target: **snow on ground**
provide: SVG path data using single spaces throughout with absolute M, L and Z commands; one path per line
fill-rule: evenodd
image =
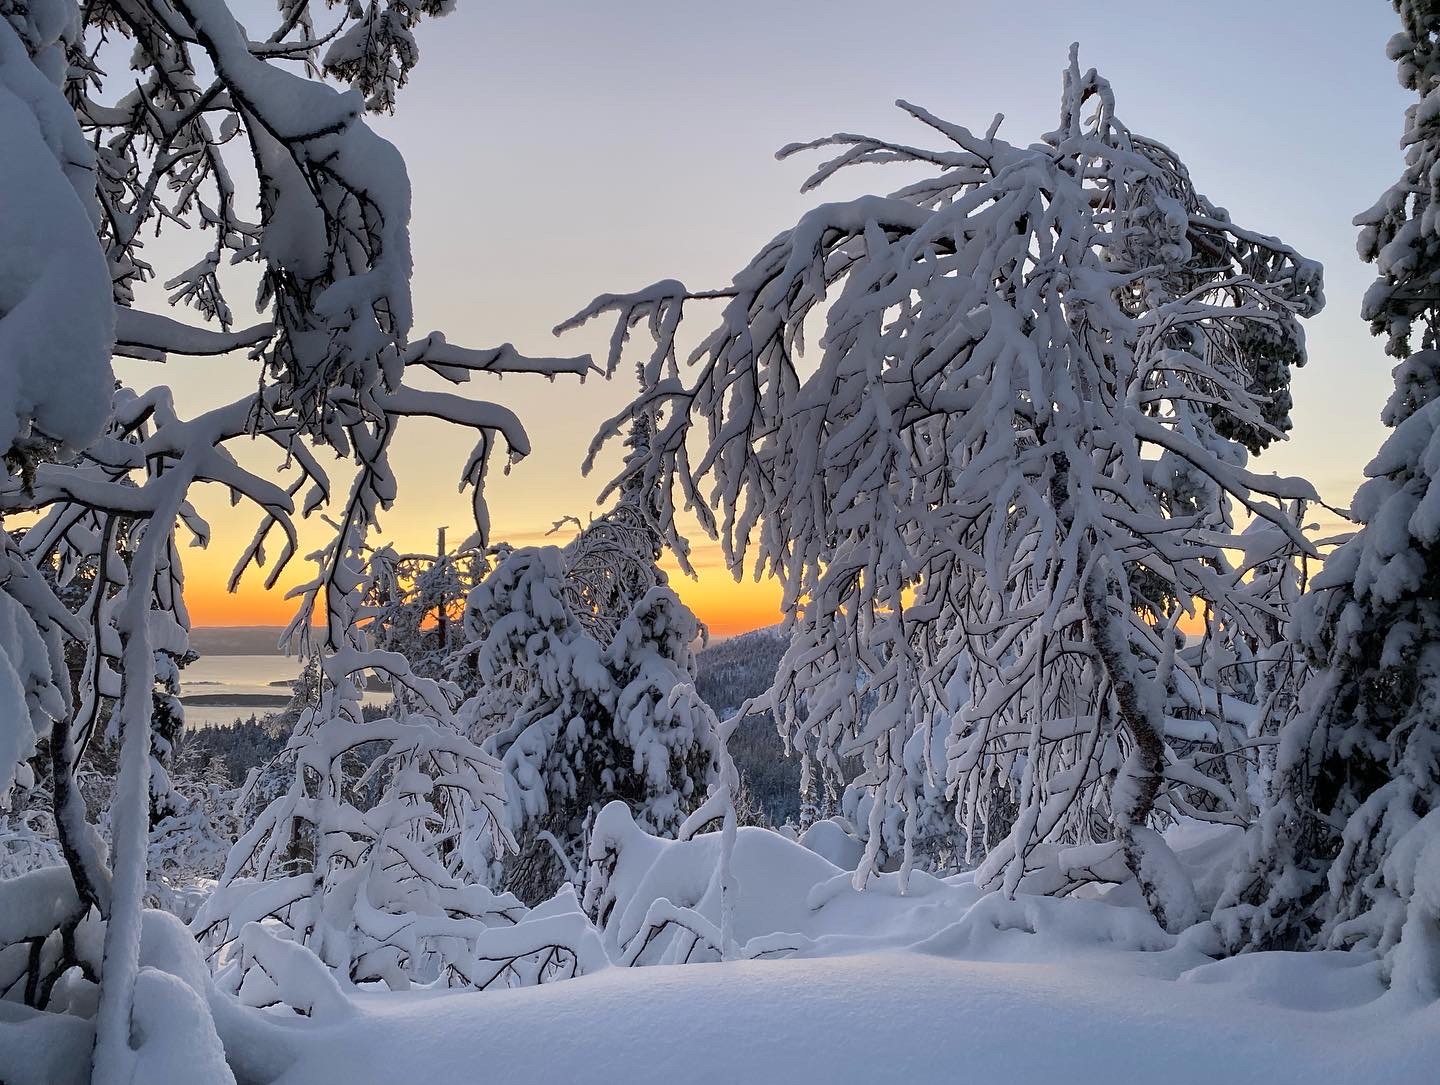
M 953 960 L 921 953 L 892 951 L 851 957 L 616 969 L 549 986 L 496 992 L 363 995 L 352 1020 L 316 1032 L 282 1081 L 286 1085 L 361 1085 L 386 1082 L 626 1083 L 865 1082 L 1005 1081 L 1019 1085 L 1032 1082 L 1298 1083 L 1432 1083 L 1440 1058 L 1440 1005 L 1406 1012 L 1378 994 L 1373 971 L 1330 954 L 1291 955 L 1287 968 L 1271 973 L 1256 956 L 1203 968 L 1180 983 L 1069 964 Z M 1327 1010 L 1296 1010 L 1285 1005 L 1318 990 Z
M 1385 990 L 1378 960 L 1364 952 L 1258 953 L 1215 962 L 1205 951 L 1213 935 L 1203 924 L 1178 937 L 1166 933 L 1122 892 L 1091 900 L 983 893 L 968 873 L 942 880 L 916 873 L 902 895 L 896 875 L 884 875 L 857 892 L 848 873 L 776 833 L 740 830 L 733 855 L 735 943 L 784 931 L 796 957 L 627 968 L 605 967 L 591 975 L 538 987 L 474 991 L 351 992 L 351 1009 L 328 1025 L 312 1021 L 297 1033 L 283 1085 L 379 1085 L 393 1081 L 564 1083 L 937 1082 L 1004 1080 L 1009 1083 L 1139 1082 L 1282 1085 L 1432 1085 L 1440 1061 L 1440 1003 L 1421 1004 Z M 657 899 L 717 920 L 705 873 L 714 869 L 721 834 L 665 842 L 641 833 L 619 807 L 608 809 L 595 833 L 618 856 L 607 883 L 614 903 L 602 935 L 613 958 Z M 1190 825 L 1171 840 L 1197 883 L 1220 865 L 1228 834 Z
M 135 1081 L 153 1085 L 224 1079 L 220 1043 L 240 1085 L 451 1085 L 494 1081 L 508 1085 L 822 1083 L 959 1082 L 1247 1085 L 1433 1085 L 1440 1062 L 1440 1003 L 1385 990 L 1379 959 L 1367 952 L 1256 953 L 1215 961 L 1216 934 L 1205 924 L 1169 935 L 1123 890 L 1088 899 L 983 892 L 968 873 L 941 879 L 916 872 L 903 894 L 897 874 L 884 874 L 857 891 L 848 872 L 778 833 L 740 829 L 729 864 L 735 954 L 794 953 L 713 963 L 657 964 L 687 935 L 661 935 L 636 957 L 623 949 L 659 909 L 712 934 L 719 919 L 712 878 L 724 836 L 713 832 L 674 842 L 650 837 L 617 805 L 596 821 L 595 840 L 612 861 L 604 875 L 605 921 L 597 932 L 568 891 L 476 947 L 481 961 L 527 939 L 534 924 L 580 948 L 587 975 L 535 987 L 357 989 L 270 927 L 250 924 L 243 940 L 261 967 L 240 992 L 252 1009 L 216 989 L 190 932 L 173 916 L 150 911 L 145 920 L 137 1014 L 142 1034 Z M 11 1085 L 81 1085 L 94 1033 L 82 1017 L 35 1012 L 0 1002 L 0 1079 Z M 1202 891 L 1228 848 L 1225 831 L 1182 825 L 1170 842 Z M 71 1001 L 94 1000 L 84 981 L 75 981 Z M 207 1062 L 216 1073 L 206 1079 L 191 1071 Z

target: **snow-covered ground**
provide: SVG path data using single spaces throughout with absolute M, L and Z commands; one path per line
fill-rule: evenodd
M 805 848 L 773 832 L 740 829 L 729 866 L 734 901 L 730 921 L 737 954 L 794 953 L 794 957 L 622 968 L 536 987 L 478 992 L 353 993 L 343 1018 L 298 1034 L 285 1085 L 357 1085 L 390 1081 L 467 1082 L 483 1066 L 487 1079 L 515 1083 L 945 1082 L 963 1080 L 1111 1082 L 1430 1085 L 1440 1062 L 1440 1004 L 1413 1002 L 1385 990 L 1376 958 L 1361 952 L 1264 953 L 1217 961 L 1207 955 L 1208 927 L 1169 936 L 1122 890 L 1093 901 L 981 892 L 968 874 L 942 880 L 916 872 L 902 894 L 897 875 L 883 875 L 856 891 L 850 873 L 819 855 L 848 860 L 838 832 L 812 832 Z M 720 921 L 714 878 L 723 838 L 718 832 L 675 843 L 642 834 L 619 807 L 610 807 L 595 831 L 618 855 L 601 896 L 614 901 L 602 932 L 609 957 L 619 960 L 657 907 L 685 909 L 693 921 Z M 1170 837 L 1202 892 L 1228 857 L 1230 833 L 1190 824 Z M 639 961 L 664 960 L 676 937 L 661 934 Z
M 890 951 L 849 957 L 617 969 L 548 986 L 505 991 L 360 996 L 353 1019 L 314 1031 L 282 1081 L 288 1085 L 489 1081 L 543 1085 L 574 1083 L 907 1082 L 982 1081 L 1036 1082 L 1293 1083 L 1430 1083 L 1440 1062 L 1440 1005 L 1410 1012 L 1382 996 L 1372 968 L 1345 954 L 1268 955 L 1195 968 L 1176 981 L 1144 975 L 1174 964 L 1120 956 L 1111 962 L 958 960 L 922 952 Z
M 1203 922 L 1176 936 L 1159 928 L 1128 885 L 1089 899 L 983 892 L 968 873 L 942 879 L 916 872 L 903 892 L 898 874 L 881 874 L 858 891 L 844 865 L 850 857 L 834 822 L 798 843 L 774 832 L 741 828 L 727 862 L 719 831 L 673 842 L 649 836 L 615 803 L 597 821 L 594 838 L 608 858 L 587 896 L 604 920 L 592 925 L 569 890 L 476 945 L 469 975 L 525 944 L 573 945 L 584 975 L 534 986 L 390 991 L 350 985 L 305 949 L 250 926 L 244 938 L 258 963 L 237 998 L 218 989 L 190 932 L 170 914 L 146 913 L 136 1014 L 143 1027 L 134 1082 L 227 1081 L 226 1060 L 240 1085 L 450 1085 L 481 1080 L 517 1085 L 826 1082 L 1164 1083 L 1288 1085 L 1433 1085 L 1440 1062 L 1440 1003 L 1385 986 L 1378 957 L 1366 951 L 1268 952 L 1215 960 L 1216 933 Z M 93 1034 L 84 1016 L 44 1014 L 0 1002 L 0 1079 L 10 1085 L 83 1083 Z M 1214 883 L 1235 834 L 1187 824 L 1169 838 L 1201 892 Z M 728 943 L 730 960 L 700 962 Z M 647 930 L 666 915 L 688 924 Z M 726 910 L 716 887 L 726 878 L 731 887 Z M 92 998 L 78 981 L 68 999 Z

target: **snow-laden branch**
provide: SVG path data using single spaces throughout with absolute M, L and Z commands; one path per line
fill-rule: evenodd
M 572 357 L 530 357 L 520 354 L 509 342 L 495 348 L 482 349 L 468 348 L 449 343 L 440 332 L 431 332 L 428 336 L 410 343 L 404 354 L 405 366 L 421 366 L 456 384 L 468 382 L 471 372 L 500 374 L 525 373 L 552 377 L 565 374 L 583 377 L 596 369 L 588 355 Z
M 233 351 L 255 347 L 268 341 L 274 335 L 274 325 L 262 323 L 241 331 L 229 332 L 191 326 L 164 315 L 139 311 L 127 306 L 116 305 L 115 310 L 115 353 L 150 360 L 163 361 L 168 354 L 201 356 L 226 354 Z

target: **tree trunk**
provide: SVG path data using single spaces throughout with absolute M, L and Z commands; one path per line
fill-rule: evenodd
M 1174 933 L 1199 920 L 1194 885 L 1160 834 L 1148 825 L 1165 771 L 1164 710 L 1153 684 L 1139 674 L 1126 630 L 1127 616 L 1113 605 L 1110 574 L 1102 561 L 1093 567 L 1084 585 L 1083 600 L 1089 634 L 1113 693 L 1118 720 L 1132 739 L 1132 749 L 1112 790 L 1112 823 L 1126 861 L 1154 918 L 1165 929 Z
M 1132 749 L 1111 792 L 1112 827 L 1153 918 L 1166 930 L 1177 931 L 1197 921 L 1199 911 L 1192 883 L 1161 835 L 1148 825 L 1165 771 L 1164 708 L 1152 681 L 1145 680 L 1139 673 L 1127 629 L 1129 618 L 1118 598 L 1112 597 L 1111 585 L 1115 577 L 1124 575 L 1123 569 L 1111 571 L 1107 559 L 1096 560 L 1094 544 L 1087 529 L 1081 528 L 1075 559 L 1081 570 L 1088 570 L 1081 594 L 1089 637 L 1113 694 L 1118 722 L 1130 736 Z M 1066 534 L 1075 532 L 1069 458 L 1062 450 L 1053 455 L 1049 497 Z
M 80 901 L 94 906 L 102 916 L 109 918 L 109 872 L 96 849 L 94 833 L 87 819 L 83 800 L 74 779 L 74 750 L 69 716 L 53 721 L 50 738 L 52 781 L 52 801 L 58 839 Z

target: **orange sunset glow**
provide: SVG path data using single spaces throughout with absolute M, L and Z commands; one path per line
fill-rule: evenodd
M 188 553 L 186 598 L 192 620 L 196 626 L 283 626 L 295 616 L 295 600 L 286 598 L 287 591 L 279 586 L 267 592 L 252 573 L 233 594 L 226 589 L 227 561 L 233 559 L 217 552 L 223 542 L 213 542 L 210 551 L 193 550 Z M 671 557 L 662 562 L 677 593 L 705 624 L 711 637 L 727 637 L 781 621 L 779 586 L 770 580 L 756 582 L 748 578 L 737 583 L 717 564 L 702 566 L 699 576 L 693 579 L 679 570 Z M 285 578 L 288 583 L 302 578 L 304 570 L 297 566 L 297 576 Z

